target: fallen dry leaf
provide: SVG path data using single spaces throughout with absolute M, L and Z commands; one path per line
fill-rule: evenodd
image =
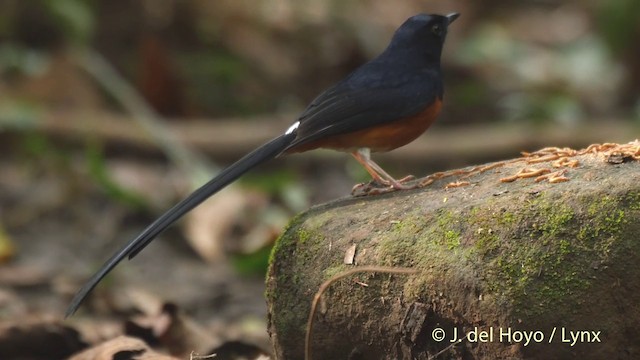
M 190 212 L 186 217 L 185 232 L 189 243 L 200 256 L 209 262 L 215 262 L 224 257 L 224 238 L 229 232 L 248 204 L 249 200 L 246 194 L 237 187 L 233 186 L 222 191 Z
M 125 323 L 125 334 L 142 339 L 148 344 L 155 346 L 161 346 L 168 349 L 169 353 L 176 355 L 186 355 L 193 351 L 199 351 L 210 347 L 214 340 L 208 331 L 199 326 L 179 310 L 176 305 L 169 303 L 164 303 L 159 311 L 135 317 Z
M 343 262 L 344 264 L 351 265 L 355 263 L 355 258 L 357 246 L 358 245 L 354 243 L 346 250 Z
M 98 345 L 73 356 L 68 360 L 112 360 L 116 359 L 129 360 L 180 360 L 177 358 L 158 353 L 150 349 L 142 340 L 130 337 L 121 336 Z
M 47 360 L 53 358 L 65 358 L 83 349 L 87 346 L 80 338 L 79 333 L 74 329 L 58 322 L 44 321 L 38 321 L 34 322 L 21 319 L 14 322 L 3 322 L 0 326 L 0 359 L 18 359 Z
M 187 239 L 190 244 L 199 255 L 210 263 L 214 263 L 225 257 L 227 253 L 238 253 L 243 254 L 252 253 L 273 243 L 282 228 L 289 219 L 289 214 L 283 211 L 279 211 L 278 207 L 271 204 L 267 195 L 263 193 L 237 187 L 232 187 L 223 190 L 214 197 L 209 199 L 187 215 L 185 230 Z

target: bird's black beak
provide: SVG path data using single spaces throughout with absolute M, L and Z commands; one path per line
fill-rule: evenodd
M 448 24 L 450 24 L 456 20 L 460 15 L 459 13 L 452 13 L 445 16 L 448 20 Z

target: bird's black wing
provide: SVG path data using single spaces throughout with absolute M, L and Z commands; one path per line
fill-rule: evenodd
M 397 79 L 391 86 L 381 87 L 362 87 L 354 88 L 347 83 L 341 83 L 334 87 L 327 90 L 315 99 L 300 116 L 296 139 L 287 148 L 293 148 L 299 145 L 333 135 L 348 133 L 387 123 L 419 113 L 441 96 L 441 88 L 440 79 L 435 77 L 419 77 L 415 76 L 404 81 Z

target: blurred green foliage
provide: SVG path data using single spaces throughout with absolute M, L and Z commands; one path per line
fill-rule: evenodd
M 265 276 L 268 268 L 270 254 L 273 246 L 266 246 L 250 254 L 236 254 L 231 257 L 231 262 L 235 270 L 240 274 L 246 276 Z
M 87 45 L 93 33 L 95 23 L 94 10 L 95 0 L 39 0 L 43 9 L 46 10 L 58 27 L 63 32 L 66 39 L 74 45 Z
M 94 141 L 87 141 L 84 154 L 89 177 L 105 192 L 107 196 L 128 206 L 139 209 L 146 209 L 147 205 L 147 201 L 142 197 L 135 193 L 123 188 L 116 182 L 112 178 L 108 169 L 104 155 L 99 144 Z M 58 144 L 54 143 L 46 135 L 33 131 L 26 131 L 19 141 L 22 151 L 29 160 L 40 163 L 45 163 L 59 171 L 72 173 L 75 171 L 71 163 L 72 154 L 76 153 L 73 147 L 68 148 L 62 147 Z
M 158 4 L 138 2 L 113 3 L 106 0 L 38 0 L 28 2 L 8 1 L 0 5 L 0 41 L 0 61 L 0 72 L 21 72 L 29 76 L 46 69 L 47 53 L 33 51 L 19 34 L 27 32 L 30 40 L 61 42 L 65 45 L 96 48 L 147 96 L 143 84 L 139 84 L 141 68 L 149 69 L 148 59 L 140 59 L 143 42 L 150 37 L 159 41 L 161 57 L 168 59 L 169 66 L 150 67 L 161 73 L 149 75 L 151 79 L 178 78 L 174 81 L 152 83 L 147 89 L 153 96 L 164 93 L 157 101 L 161 104 L 174 101 L 171 116 L 236 116 L 273 111 L 289 103 L 302 104 L 328 84 L 326 78 L 338 79 L 370 55 L 370 48 L 380 48 L 390 34 L 382 30 L 392 25 L 389 19 L 375 19 L 376 9 L 335 1 L 309 8 L 292 0 L 270 3 L 226 5 L 216 2 L 190 1 Z M 633 93 L 621 98 L 616 92 L 631 80 L 626 75 L 640 72 L 639 61 L 633 61 L 639 29 L 640 2 L 636 0 L 554 3 L 510 3 L 501 8 L 488 2 L 486 10 L 469 6 L 448 44 L 450 56 L 446 64 L 448 95 L 457 102 L 453 114 L 463 121 L 498 121 L 502 120 L 575 122 L 613 112 L 634 113 Z M 523 31 L 523 27 L 533 27 L 534 21 L 526 20 L 531 16 L 543 19 L 553 18 L 552 25 L 571 17 L 564 28 Z M 562 29 L 583 33 L 570 44 L 562 41 Z M 406 9 L 423 10 L 418 1 L 409 1 Z M 627 88 L 636 91 L 639 85 L 631 83 Z M 461 115 L 473 112 L 473 118 Z M 577 23 L 578 30 L 569 29 Z
M 23 151 L 28 156 L 34 158 L 41 159 L 45 156 L 48 160 L 63 164 L 68 164 L 68 159 L 69 155 L 53 144 L 48 137 L 40 133 L 31 131 L 25 133 L 20 143 Z
M 137 209 L 145 209 L 147 204 L 145 199 L 137 194 L 122 187 L 112 178 L 106 163 L 106 159 L 98 143 L 94 142 L 88 142 L 85 153 L 89 174 L 96 184 L 98 184 L 107 195 L 112 199 Z
M 236 56 L 227 52 L 206 49 L 201 51 L 179 55 L 178 60 L 184 76 L 189 85 L 186 90 L 188 94 L 188 98 L 193 99 L 201 110 L 207 113 L 216 113 L 221 109 L 239 114 L 250 114 L 258 110 L 250 103 L 247 94 L 243 94 L 236 84 L 251 81 L 250 70 L 242 60 Z
M 50 58 L 47 53 L 12 43 L 0 44 L 0 74 L 9 80 L 15 76 L 38 76 L 47 70 Z
M 284 169 L 276 172 L 267 172 L 259 174 L 251 173 L 246 174 L 241 180 L 242 184 L 247 187 L 254 188 L 267 193 L 276 194 L 281 192 L 291 185 L 298 183 L 298 177 L 296 173 L 289 169 Z
M 619 54 L 624 52 L 630 47 L 637 47 L 640 30 L 640 1 L 634 0 L 613 0 L 611 1 L 599 1 L 596 14 L 599 27 L 606 42 L 615 53 Z

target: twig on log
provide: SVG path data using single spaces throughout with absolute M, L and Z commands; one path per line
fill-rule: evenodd
M 363 272 L 377 272 L 391 274 L 414 274 L 419 272 L 415 269 L 397 267 L 367 266 L 363 266 L 355 268 L 340 273 L 332 277 L 321 284 L 313 299 L 307 324 L 305 343 L 305 360 L 311 360 L 310 344 L 313 322 L 319 300 L 330 285 L 335 282 L 350 275 Z

